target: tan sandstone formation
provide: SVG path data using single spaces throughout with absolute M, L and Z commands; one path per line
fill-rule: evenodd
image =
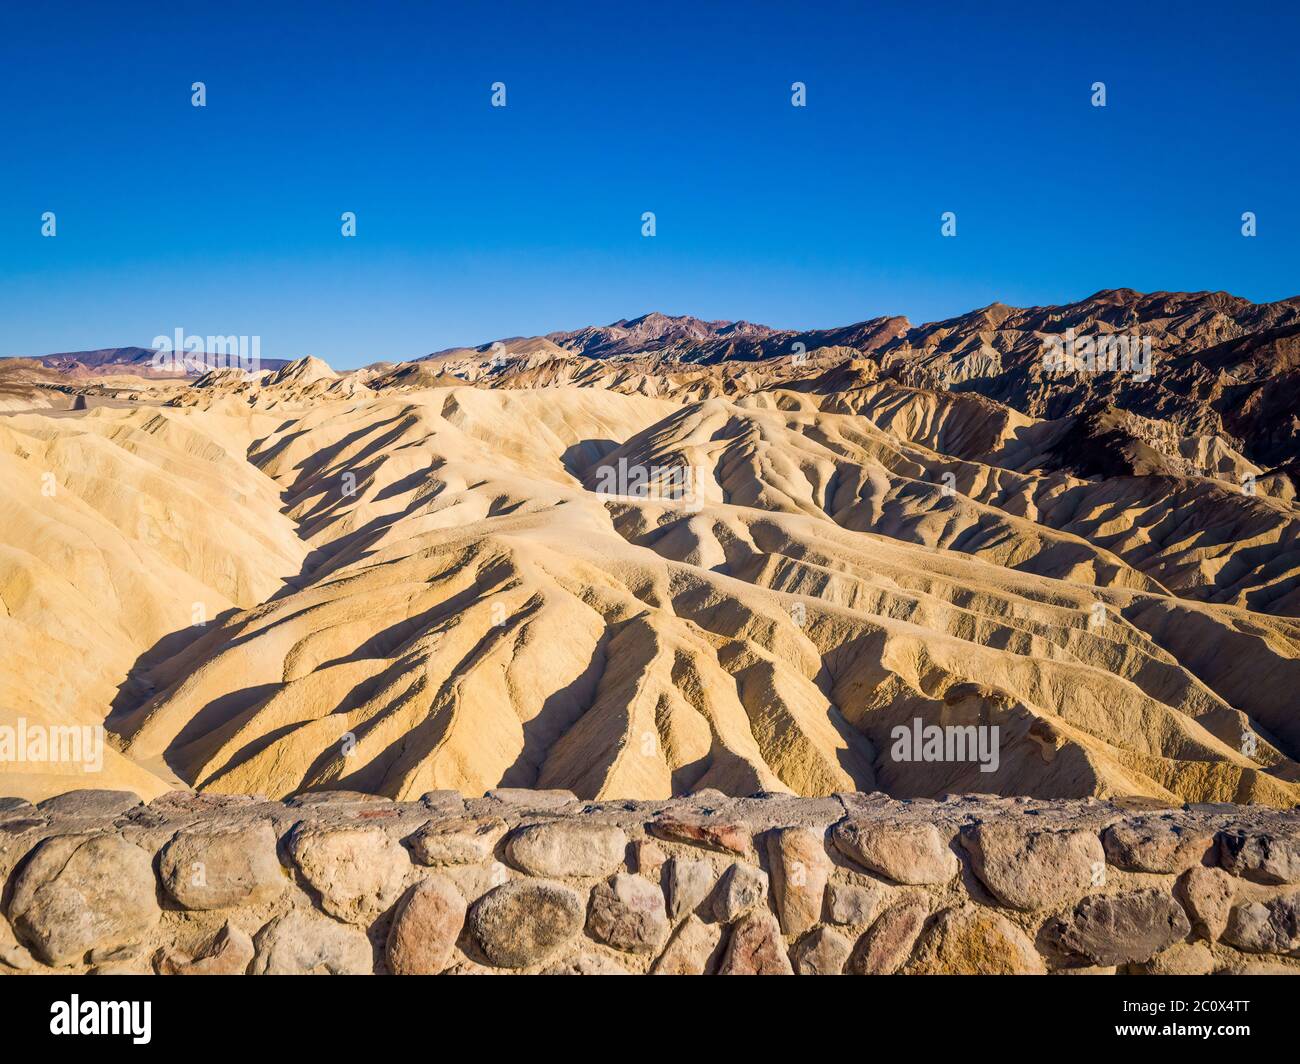
M 700 789 L 820 796 L 875 788 L 902 798 L 964 793 L 1292 805 L 1300 798 L 1300 593 L 1294 397 L 1300 301 L 1256 305 L 1220 293 L 1140 294 L 1121 289 L 1055 309 L 994 306 L 926 326 L 891 318 L 805 333 L 660 315 L 341 373 L 310 357 L 253 374 L 218 368 L 195 380 L 114 379 L 110 351 L 69 360 L 94 378 L 28 363 L 7 374 L 24 412 L 0 414 L 0 482 L 9 503 L 0 527 L 0 729 L 108 731 L 97 767 L 40 759 L 0 762 L 0 790 L 37 800 L 80 786 L 272 796 L 347 788 L 410 801 L 433 789 L 562 788 L 584 799 L 662 799 Z M 1107 336 L 1137 331 L 1150 336 L 1157 361 L 1148 381 L 1123 373 L 1050 376 L 1041 365 L 1044 340 L 1066 329 Z M 896 735 L 925 725 L 995 734 L 996 761 L 899 756 Z M 496 846 L 492 828 L 425 840 L 430 850 Z

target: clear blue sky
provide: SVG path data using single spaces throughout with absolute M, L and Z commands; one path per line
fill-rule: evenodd
M 137 344 L 174 332 L 260 335 L 265 357 L 320 356 L 341 367 L 420 355 L 441 347 L 606 322 L 652 310 L 797 327 L 831 326 L 895 312 L 922 322 L 997 301 L 1023 305 L 1070 301 L 1104 287 L 1224 289 L 1261 302 L 1300 293 L 1300 15 L 1295 4 L 1076 4 L 1072 15 L 1043 4 L 685 3 L 263 3 L 5 4 L 0 23 L 0 355 Z M 958 214 L 957 238 L 939 236 L 941 212 Z M 57 212 L 58 237 L 40 236 L 41 212 Z M 341 237 L 339 215 L 356 211 L 358 237 Z M 1244 210 L 1258 213 L 1259 236 L 1239 235 Z M 490 107 L 492 82 L 507 83 L 508 107 Z M 658 236 L 640 236 L 642 211 L 657 212 Z M 208 107 L 190 106 L 191 82 L 206 82 Z M 789 105 L 794 80 L 807 83 L 807 108 Z M 1092 108 L 1090 85 L 1105 81 L 1109 106 Z

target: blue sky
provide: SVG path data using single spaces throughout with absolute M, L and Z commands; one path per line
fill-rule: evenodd
M 1300 89 L 1295 62 L 1300 16 L 1295 4 L 1078 4 L 1073 14 L 1039 5 L 876 5 L 857 3 L 428 3 L 8 4 L 0 22 L 0 355 L 140 344 L 170 333 L 260 335 L 265 357 L 320 356 L 341 367 L 420 355 L 446 346 L 602 323 L 655 310 L 803 328 L 837 325 L 894 312 L 929 321 L 999 300 L 1020 305 L 1071 301 L 1104 287 L 1223 289 L 1260 301 L 1300 294 Z M 340 236 L 341 212 L 357 212 L 357 237 Z M 940 237 L 941 212 L 957 213 L 957 237 Z M 205 81 L 208 107 L 191 107 L 191 82 Z M 1242 238 L 1240 215 L 1257 213 L 1259 236 Z M 41 212 L 56 212 L 58 236 L 41 237 Z M 807 84 L 807 107 L 791 107 L 791 82 Z M 1107 107 L 1090 106 L 1092 82 L 1106 82 Z M 641 212 L 656 212 L 657 236 L 641 237 Z M 507 107 L 489 106 L 494 81 L 507 84 Z

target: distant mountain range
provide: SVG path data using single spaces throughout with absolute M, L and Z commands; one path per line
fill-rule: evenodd
M 1221 435 L 1237 442 L 1252 459 L 1272 467 L 1300 462 L 1300 427 L 1295 398 L 1300 392 L 1300 296 L 1260 305 L 1224 292 L 1141 292 L 1122 288 L 1102 291 L 1067 305 L 1019 308 L 997 303 L 951 318 L 915 326 L 903 316 L 886 316 L 828 329 L 784 330 L 745 321 L 711 321 L 656 312 L 607 324 L 438 351 L 412 362 L 434 366 L 471 359 L 535 365 L 579 359 L 654 367 L 754 363 L 819 352 L 837 358 L 864 357 L 878 364 L 883 372 L 910 386 L 977 393 L 1037 418 L 1092 417 L 1099 433 L 1115 412 L 1166 422 L 1183 436 Z M 1043 367 L 1044 338 L 1065 336 L 1093 337 L 1133 336 L 1148 340 L 1156 369 L 1149 376 L 1109 372 L 1050 377 Z M 124 372 L 152 376 L 150 348 L 124 347 L 40 356 L 33 361 L 62 373 L 93 376 Z M 276 371 L 288 364 L 285 360 L 262 359 L 261 368 Z
M 1142 293 L 1123 288 L 1101 291 L 1069 305 L 1017 308 L 997 303 L 948 319 L 914 326 L 905 316 L 884 316 L 828 329 L 784 330 L 745 321 L 707 321 L 687 315 L 676 316 L 655 312 L 605 325 L 492 341 L 473 348 L 443 349 L 416 361 L 438 359 L 474 351 L 487 354 L 498 342 L 508 351 L 546 347 L 598 359 L 654 353 L 687 362 L 710 363 L 729 359 L 757 360 L 797 353 L 800 342 L 808 352 L 819 347 L 847 346 L 866 354 L 917 349 L 951 354 L 964 349 L 972 334 L 1062 332 L 1067 328 L 1115 331 L 1145 327 L 1190 341 L 1198 350 L 1214 342 L 1300 322 L 1300 296 L 1272 303 L 1257 304 L 1224 292 Z
M 506 360 L 546 357 L 709 365 L 734 361 L 753 362 L 845 347 L 878 363 L 884 372 L 911 386 L 981 394 L 1036 418 L 1091 417 L 1098 433 L 1115 411 L 1168 423 L 1183 436 L 1221 435 L 1237 441 L 1254 460 L 1275 467 L 1300 461 L 1300 424 L 1295 396 L 1300 395 L 1300 296 L 1262 305 L 1222 292 L 1141 292 L 1122 288 L 1102 291 L 1068 305 L 1018 308 L 996 303 L 950 319 L 914 326 L 903 316 L 882 317 L 836 328 L 800 331 L 775 329 L 747 322 L 712 321 L 654 313 L 601 326 L 436 352 L 419 362 L 498 353 Z M 1155 368 L 1147 380 L 1131 373 L 1102 372 L 1056 377 L 1045 372 L 1043 354 L 1046 337 L 1064 337 L 1071 329 L 1076 336 L 1099 337 L 1131 336 L 1149 340 Z
M 571 331 L 559 331 L 535 337 L 517 337 L 494 341 L 475 348 L 454 348 L 435 352 L 417 361 L 433 360 L 464 355 L 472 351 L 488 354 L 497 343 L 509 354 L 535 354 L 548 347 L 558 354 L 569 353 L 596 359 L 655 354 L 671 360 L 706 364 L 730 360 L 754 361 L 797 353 L 801 342 L 806 350 L 834 346 L 852 347 L 866 354 L 886 346 L 905 334 L 911 325 L 905 317 L 884 317 L 837 328 L 803 331 L 778 329 L 744 321 L 706 321 L 690 316 L 675 316 L 654 312 L 632 319 L 624 319 L 605 326 L 590 326 Z
M 156 350 L 135 346 L 127 346 L 84 351 L 67 352 L 27 357 L 27 361 L 34 362 L 46 368 L 77 375 L 132 374 L 148 377 L 160 375 L 153 367 Z M 211 354 L 190 354 L 187 358 L 201 358 L 213 368 L 231 365 L 231 356 Z M 259 359 L 261 369 L 277 370 L 289 364 L 289 359 Z

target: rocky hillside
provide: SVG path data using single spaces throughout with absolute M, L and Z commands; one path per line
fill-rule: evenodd
M 153 349 L 134 346 L 126 346 L 85 351 L 65 352 L 29 357 L 23 361 L 30 361 L 68 377 L 80 378 L 110 375 L 132 375 L 146 378 L 176 376 L 169 372 L 159 372 L 154 366 L 156 353 Z M 229 356 L 197 352 L 187 357 L 214 366 L 223 366 L 232 364 Z M 262 369 L 277 370 L 288 364 L 286 359 L 260 359 L 259 364 Z M 1 367 L 6 360 L 0 360 Z
M 827 348 L 846 348 L 881 365 L 904 384 L 984 395 L 1033 417 L 1051 419 L 1078 414 L 1101 417 L 1115 410 L 1158 422 L 1182 436 L 1219 436 L 1265 467 L 1288 466 L 1300 459 L 1300 425 L 1295 408 L 1300 368 L 1300 297 L 1259 305 L 1225 293 L 1143 293 L 1116 288 L 1064 306 L 1017 308 L 996 304 L 950 319 L 914 326 L 902 317 L 885 317 L 839 328 L 801 331 L 779 330 L 746 322 L 710 322 L 655 313 L 630 320 L 480 348 L 438 352 L 430 360 L 495 351 L 511 356 L 567 353 L 599 360 L 632 359 L 661 372 L 674 362 L 701 365 L 779 359 Z M 1067 332 L 1100 337 L 1135 335 L 1151 339 L 1156 370 L 1146 382 L 1121 373 L 1090 374 L 1077 379 L 1053 377 L 1042 368 L 1044 339 Z M 1141 442 L 1143 430 L 1135 426 L 1125 431 L 1126 442 Z

